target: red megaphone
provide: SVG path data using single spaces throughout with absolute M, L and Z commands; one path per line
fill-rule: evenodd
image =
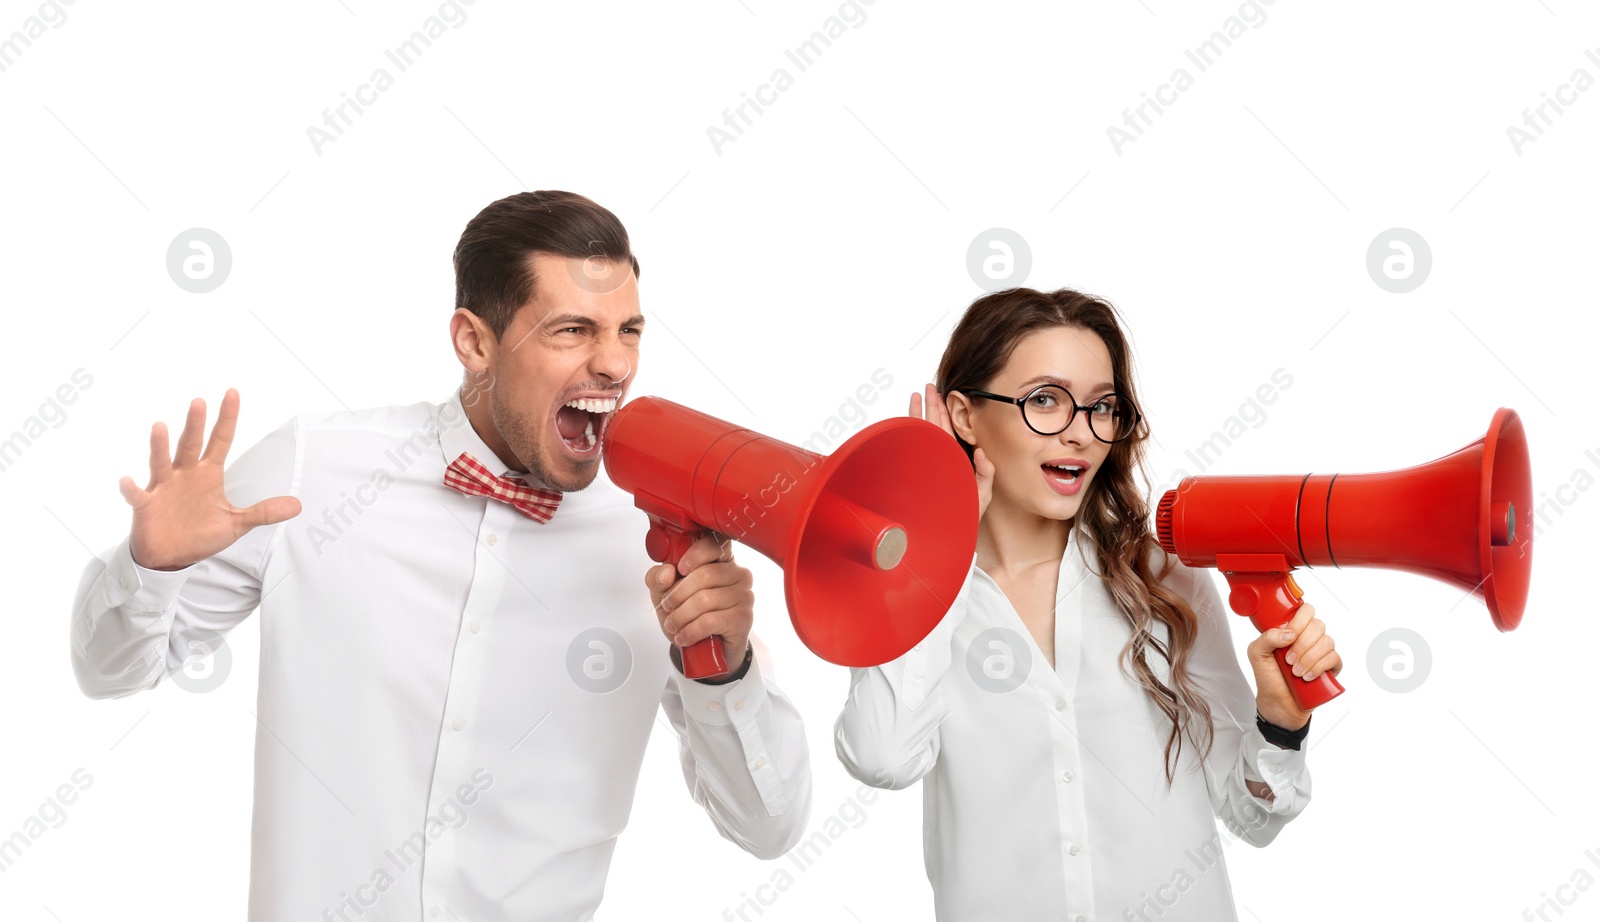
M 699 535 L 714 530 L 747 544 L 783 567 L 787 607 L 799 638 L 817 655 L 839 665 L 871 667 L 898 658 L 923 639 L 951 607 L 972 566 L 978 527 L 976 483 L 970 463 L 956 441 L 935 424 L 908 416 L 870 425 L 825 457 L 660 398 L 638 397 L 619 408 L 604 431 L 603 461 L 608 477 L 651 517 L 646 547 L 652 559 L 676 565 Z M 719 637 L 710 637 L 683 649 L 684 675 L 706 679 L 728 672 Z
M 1222 568 L 1231 588 L 1229 606 L 1264 632 L 1289 622 L 1303 594 L 1289 573 L 1295 566 L 1383 567 L 1434 577 L 1479 595 L 1500 631 L 1510 631 L 1520 623 L 1528 593 L 1532 556 L 1531 473 L 1528 446 L 1521 420 L 1513 409 L 1497 409 L 1486 435 L 1452 454 L 1409 469 L 1379 473 L 1264 476 L 1190 476 L 1164 494 L 1157 509 L 1156 526 L 1160 545 L 1190 566 Z M 1329 674 L 1308 683 L 1292 673 L 1283 648 L 1276 651 L 1277 660 L 1300 707 L 1309 711 L 1342 693 L 1343 687 Z

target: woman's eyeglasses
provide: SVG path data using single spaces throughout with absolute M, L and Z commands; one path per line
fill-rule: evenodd
M 1126 438 L 1133 433 L 1141 417 L 1130 400 L 1114 393 L 1104 395 L 1088 405 L 1077 405 L 1069 391 L 1059 385 L 1042 384 L 1023 397 L 1017 398 L 976 390 L 961 390 L 969 396 L 993 400 L 1018 406 L 1026 425 L 1037 434 L 1048 436 L 1059 434 L 1071 425 L 1079 410 L 1087 411 L 1092 434 L 1102 442 L 1113 443 Z

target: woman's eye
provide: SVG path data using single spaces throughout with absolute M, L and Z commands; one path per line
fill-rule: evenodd
M 1052 395 L 1044 394 L 1035 396 L 1033 403 L 1040 408 L 1047 408 L 1052 407 L 1055 403 L 1055 399 Z

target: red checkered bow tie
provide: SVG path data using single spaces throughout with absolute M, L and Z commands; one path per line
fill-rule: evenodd
M 506 502 L 527 516 L 541 523 L 548 522 L 555 512 L 562 498 L 562 492 L 532 487 L 519 478 L 498 476 L 490 472 L 470 452 L 463 452 L 447 468 L 444 480 L 446 485 L 465 494 L 486 496 Z

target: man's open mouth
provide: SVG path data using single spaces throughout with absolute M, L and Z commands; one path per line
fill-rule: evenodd
M 554 422 L 560 440 L 570 454 L 580 459 L 589 459 L 596 455 L 607 424 L 618 403 L 618 397 L 579 397 L 568 401 L 557 409 Z

